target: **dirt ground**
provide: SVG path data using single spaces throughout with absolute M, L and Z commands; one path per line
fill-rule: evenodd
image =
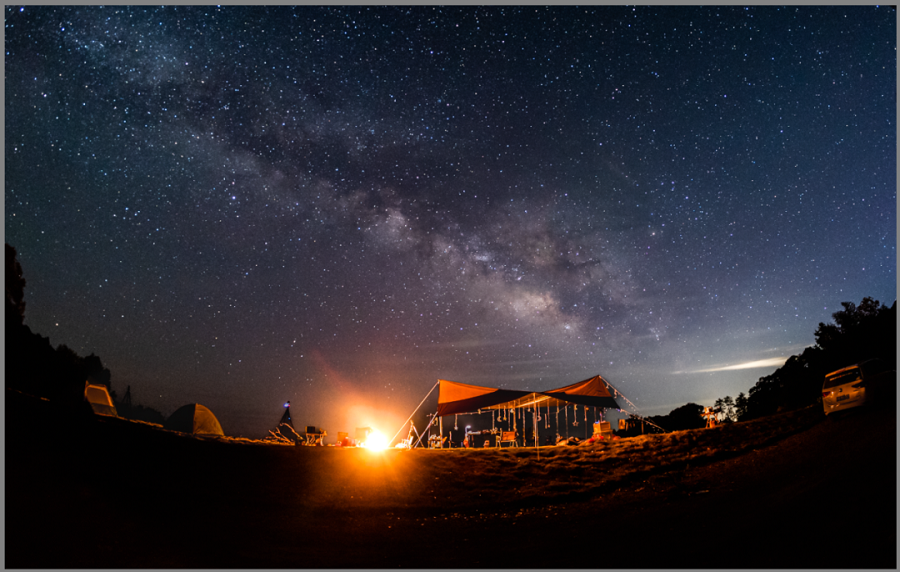
M 896 568 L 896 408 L 860 410 L 833 420 L 814 408 L 716 428 L 634 438 L 583 447 L 529 449 L 371 452 L 363 449 L 317 448 L 196 439 L 123 420 L 85 417 L 54 409 L 52 404 L 6 392 L 6 568 L 844 568 Z

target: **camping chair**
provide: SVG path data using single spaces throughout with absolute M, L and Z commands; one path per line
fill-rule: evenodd
M 503 443 L 511 443 L 513 447 L 517 446 L 516 435 L 516 431 L 502 431 L 499 439 L 497 439 L 497 447 L 502 448 Z

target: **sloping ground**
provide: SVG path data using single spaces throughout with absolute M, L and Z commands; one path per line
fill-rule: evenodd
M 418 567 L 832 567 L 892 567 L 896 565 L 896 427 L 894 410 L 868 411 L 833 421 L 812 408 L 746 423 L 570 448 L 383 452 L 265 445 L 238 441 L 194 439 L 138 423 L 52 411 L 52 405 L 7 393 L 6 567 L 238 567 L 345 568 Z M 861 514 L 887 526 L 841 527 L 842 539 L 867 542 L 867 551 L 843 550 L 829 557 L 827 536 L 840 523 L 856 522 Z M 704 554 L 735 553 L 734 561 L 707 561 Z
M 752 451 L 809 428 L 823 419 L 820 410 L 808 408 L 746 423 L 724 425 L 706 430 L 694 430 L 608 441 L 584 446 L 501 449 L 418 450 L 386 453 L 402 456 L 402 463 L 396 468 L 404 472 L 402 484 L 388 495 L 372 497 L 371 502 L 360 502 L 359 498 L 374 485 L 364 477 L 318 483 L 308 502 L 318 506 L 345 505 L 347 509 L 392 507 L 437 509 L 463 511 L 470 508 L 482 511 L 492 506 L 538 506 L 556 502 L 588 499 L 636 480 L 689 465 L 697 466 Z M 373 476 L 384 461 L 375 458 L 367 451 L 337 451 L 365 467 L 364 473 Z M 331 468 L 327 472 L 339 475 L 338 467 L 323 459 Z M 382 486 L 389 487 L 389 482 L 382 481 Z

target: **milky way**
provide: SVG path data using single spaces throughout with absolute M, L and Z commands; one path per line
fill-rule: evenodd
M 646 415 L 742 392 L 814 341 L 813 332 L 846 302 L 872 296 L 889 305 L 896 299 L 896 14 L 892 7 L 279 7 L 26 7 L 6 7 L 6 241 L 16 247 L 26 277 L 26 325 L 85 356 L 95 352 L 112 371 L 113 390 L 169 414 L 184 403 L 200 402 L 215 411 L 227 433 L 259 436 L 278 422 L 282 402 L 291 399 L 296 421 L 345 432 L 366 423 L 397 427 L 439 379 L 539 391 L 603 374 Z

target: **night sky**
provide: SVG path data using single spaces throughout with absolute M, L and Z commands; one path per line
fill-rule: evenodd
M 628 397 L 642 415 L 663 414 L 688 402 L 704 404 L 744 391 L 813 342 L 815 329 L 846 302 L 871 296 L 890 306 L 896 298 L 896 15 L 893 7 L 413 7 L 17 6 L 5 8 L 5 233 L 25 272 L 26 325 L 84 356 L 95 353 L 112 372 L 112 389 L 167 415 L 183 404 L 199 402 L 215 412 L 227 434 L 260 437 L 277 424 L 285 400 L 291 400 L 295 426 L 320 425 L 332 435 L 368 424 L 392 435 L 439 378 L 509 389 L 546 390 L 600 374 Z

